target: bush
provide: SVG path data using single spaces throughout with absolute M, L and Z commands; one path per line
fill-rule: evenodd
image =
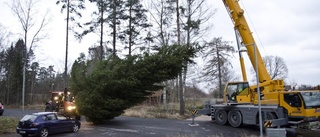
M 1 116 L 0 119 L 1 126 L 0 127 L 0 135 L 3 134 L 15 133 L 16 131 L 16 127 L 19 121 L 19 119 L 17 118 L 7 117 Z

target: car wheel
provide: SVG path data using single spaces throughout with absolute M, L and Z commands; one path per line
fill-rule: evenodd
M 72 127 L 72 132 L 75 132 L 73 133 L 78 132 L 79 128 L 79 125 L 78 124 L 74 124 Z
M 28 137 L 28 134 L 21 134 L 22 137 Z
M 47 137 L 49 133 L 48 134 L 48 129 L 47 128 L 43 128 L 40 132 L 40 137 Z

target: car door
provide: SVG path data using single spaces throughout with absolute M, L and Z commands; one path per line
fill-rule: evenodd
M 72 124 L 69 118 L 68 120 L 66 117 L 59 117 L 58 120 L 60 124 L 59 125 L 63 128 L 61 129 L 65 132 L 66 131 L 70 131 Z
M 59 123 L 59 122 L 55 114 L 48 114 L 47 117 L 47 126 L 50 133 L 58 133 L 62 131 L 60 130 L 64 130 L 63 129 Z

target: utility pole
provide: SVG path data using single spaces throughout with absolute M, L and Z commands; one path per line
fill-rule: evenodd
M 67 69 L 68 53 L 68 40 L 69 24 L 69 14 L 70 0 L 67 0 L 67 17 L 66 22 L 67 20 L 66 29 L 66 52 L 65 61 L 65 65 L 64 80 L 64 87 L 66 88 L 68 87 L 67 76 L 67 70 L 69 69 Z
M 24 111 L 25 96 L 25 87 L 26 75 L 26 71 L 27 57 L 28 57 L 27 52 L 27 44 L 26 46 L 27 42 L 27 36 L 25 33 L 25 49 L 24 54 L 25 54 L 24 56 L 25 60 L 24 58 L 23 71 L 23 77 L 22 92 L 22 110 Z
M 263 137 L 263 132 L 262 121 L 262 117 L 261 102 L 261 96 L 259 84 L 259 77 L 258 73 L 259 73 L 258 69 L 258 65 L 257 54 L 256 56 L 257 52 L 257 48 L 255 43 L 253 46 L 254 46 L 254 56 L 255 60 L 256 76 L 257 87 L 258 97 L 258 101 L 259 121 L 260 133 L 260 137 Z

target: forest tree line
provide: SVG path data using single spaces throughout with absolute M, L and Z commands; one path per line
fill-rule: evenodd
M 25 47 L 23 39 L 19 39 L 16 43 L 12 43 L 8 48 L 1 49 L 0 54 L 1 58 L 0 59 L 0 97 L 2 102 L 6 104 L 19 105 L 21 104 L 21 100 L 22 96 L 21 92 L 22 90 L 22 78 L 23 64 L 25 60 L 27 62 L 26 85 L 26 103 L 28 104 L 36 102 L 43 102 L 47 100 L 49 96 L 49 92 L 52 90 L 63 90 L 63 78 L 61 73 L 56 72 L 53 65 L 47 66 L 42 66 L 37 62 L 31 62 L 32 58 L 36 58 L 34 54 L 29 54 L 27 60 L 24 55 L 25 53 Z

